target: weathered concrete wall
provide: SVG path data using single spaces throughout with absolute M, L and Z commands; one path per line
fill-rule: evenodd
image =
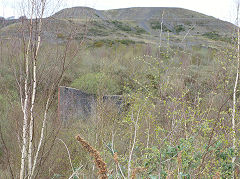
M 61 86 L 59 87 L 58 98 L 58 113 L 60 120 L 67 122 L 70 119 L 86 119 L 91 116 L 96 114 L 97 106 L 98 103 L 97 98 L 95 95 L 89 94 L 77 89 Z M 118 95 L 107 95 L 102 98 L 101 98 L 103 103 L 108 103 L 106 104 L 113 106 L 111 107 L 116 107 L 119 113 L 121 112 L 122 108 L 123 101 L 122 96 Z
M 58 106 L 59 118 L 64 121 L 66 121 L 69 119 L 84 119 L 91 115 L 91 114 L 95 112 L 96 108 L 96 97 L 93 95 L 85 93 L 83 91 L 72 88 L 65 87 L 61 86 L 60 88 L 59 86 Z

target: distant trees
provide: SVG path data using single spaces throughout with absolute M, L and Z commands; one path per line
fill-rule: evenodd
M 27 18 L 24 14 L 24 16 L 20 16 L 19 19 L 20 21 L 27 20 Z

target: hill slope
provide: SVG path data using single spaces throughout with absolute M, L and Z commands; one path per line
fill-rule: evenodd
M 163 25 L 167 26 L 171 31 L 176 33 L 176 29 L 174 29 L 174 26 L 179 25 L 183 25 L 187 27 L 195 26 L 198 31 L 200 32 L 213 30 L 222 33 L 227 33 L 232 32 L 232 24 L 228 22 L 222 21 L 213 17 L 189 10 L 180 8 L 156 7 L 143 7 L 129 8 L 109 10 L 96 10 L 91 8 L 79 7 L 73 7 L 75 8 L 64 9 L 55 14 L 53 17 L 57 18 L 70 19 L 68 18 L 77 19 L 84 19 L 86 14 L 96 20 L 108 20 L 127 21 L 131 21 L 135 22 L 143 28 L 146 27 L 142 24 L 146 24 L 148 27 L 151 23 L 153 27 L 154 22 L 159 22 L 163 21 Z M 156 25 L 154 29 L 157 29 Z
M 79 33 L 77 34 L 77 38 L 81 38 L 86 35 L 88 39 L 96 41 L 101 40 L 127 40 L 144 43 L 158 43 L 161 31 L 161 41 L 176 45 L 179 45 L 183 40 L 188 41 L 189 45 L 209 43 L 215 44 L 216 41 L 226 42 L 230 41 L 235 27 L 233 24 L 196 12 L 180 8 L 158 7 L 142 7 L 106 10 L 98 10 L 86 7 L 74 7 L 61 10 L 52 16 L 46 19 L 46 24 L 43 33 L 46 39 L 53 41 L 57 40 L 61 40 L 65 38 L 73 24 L 79 28 Z M 3 27 L 0 31 L 4 35 L 16 33 L 12 23 L 10 26 L 1 26 Z M 87 32 L 83 33 L 84 26 L 85 28 L 87 22 Z

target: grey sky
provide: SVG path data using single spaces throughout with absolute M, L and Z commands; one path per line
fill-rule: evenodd
M 229 21 L 234 22 L 236 15 L 236 4 L 237 0 L 62 0 L 61 6 L 56 11 L 61 9 L 65 7 L 82 6 L 86 6 L 98 9 L 111 9 L 131 7 L 179 7 L 188 9 L 203 13 L 209 15 L 213 16 L 220 19 Z M 0 16 L 6 16 L 4 17 L 15 16 L 19 16 L 19 3 L 23 0 L 0 0 Z M 24 0 L 22 1 L 28 1 Z

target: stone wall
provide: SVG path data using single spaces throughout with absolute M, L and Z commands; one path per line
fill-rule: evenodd
M 89 94 L 77 89 L 61 86 L 59 87 L 58 96 L 58 113 L 60 120 L 65 121 L 65 122 L 71 119 L 75 120 L 76 119 L 86 119 L 96 114 L 97 110 L 97 104 L 99 104 L 99 99 L 95 95 Z M 121 95 L 106 95 L 101 98 L 103 103 L 107 103 L 107 104 L 117 108 L 118 112 L 120 113 L 122 108 L 123 100 Z

